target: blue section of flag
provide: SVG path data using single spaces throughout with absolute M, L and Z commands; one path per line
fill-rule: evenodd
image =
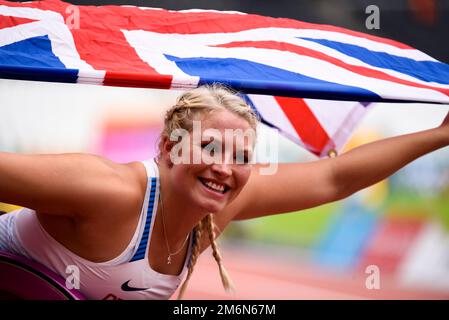
M 0 77 L 13 79 L 47 81 L 68 82 L 76 82 L 78 75 L 78 70 L 72 69 L 67 69 L 57 56 L 52 51 L 51 42 L 48 36 L 38 36 L 0 47 Z
M 430 61 L 418 61 L 405 57 L 390 54 L 383 52 L 378 52 L 370 50 L 360 46 L 330 40 L 301 37 L 302 39 L 314 42 L 336 50 L 346 55 L 351 56 L 364 62 L 372 66 L 396 71 L 427 82 L 434 82 L 438 83 L 449 84 L 449 65 L 440 62 Z
M 65 68 L 64 64 L 56 57 L 52 51 L 51 42 L 48 36 L 38 36 L 0 47 L 0 60 L 2 65 L 17 66 L 49 67 L 56 68 Z
M 267 89 L 271 94 L 308 98 L 317 98 L 318 93 L 320 99 L 347 100 L 354 100 L 355 96 L 358 101 L 386 101 L 373 92 L 362 88 L 338 84 L 309 77 L 304 75 L 246 60 L 231 58 L 181 58 L 169 55 L 165 55 L 166 58 L 174 62 L 184 72 L 192 76 L 199 76 L 200 80 L 199 85 L 210 83 L 218 82 L 226 84 L 238 90 L 251 91 L 251 93 L 266 93 Z

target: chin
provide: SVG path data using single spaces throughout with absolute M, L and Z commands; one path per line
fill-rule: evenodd
M 197 185 L 198 190 L 197 188 L 193 194 L 192 194 L 194 201 L 201 210 L 201 211 L 206 212 L 215 213 L 221 211 L 226 207 L 229 202 L 230 196 L 232 194 L 232 190 L 228 190 L 221 194 L 214 191 L 207 189 L 200 181 Z
M 216 213 L 222 211 L 225 207 L 225 205 L 221 205 L 216 203 L 214 204 L 205 204 L 201 205 L 201 208 L 203 208 L 203 210 L 209 213 Z

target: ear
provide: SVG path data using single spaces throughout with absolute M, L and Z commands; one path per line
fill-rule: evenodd
M 174 145 L 174 142 L 169 140 L 168 137 L 162 137 L 162 140 L 160 145 L 161 159 L 161 160 L 165 162 L 170 169 L 173 166 L 173 162 L 171 161 L 170 152 Z

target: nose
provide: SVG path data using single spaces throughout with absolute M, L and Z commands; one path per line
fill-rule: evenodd
M 230 164 L 226 163 L 214 163 L 213 165 L 212 163 L 211 169 L 212 171 L 221 177 L 227 177 L 232 175 L 232 170 Z

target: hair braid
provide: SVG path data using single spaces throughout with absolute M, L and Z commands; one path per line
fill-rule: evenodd
M 212 254 L 218 265 L 221 278 L 224 287 L 227 292 L 234 292 L 235 290 L 232 281 L 222 263 L 222 258 L 215 240 L 216 236 L 215 228 L 218 228 L 214 222 L 213 215 L 208 213 L 195 227 L 194 232 L 194 244 L 192 249 L 192 253 L 189 264 L 188 268 L 188 272 L 186 278 L 181 286 L 177 299 L 179 300 L 183 297 L 194 269 L 195 265 L 200 254 L 201 247 L 201 243 L 203 232 L 207 231 L 212 249 Z
M 194 231 L 194 243 L 192 249 L 192 253 L 188 266 L 188 272 L 186 278 L 183 283 L 181 287 L 177 298 L 178 300 L 182 299 L 194 269 L 194 267 L 201 252 L 200 253 L 201 247 L 201 241 L 204 228 L 204 219 L 203 219 L 195 226 Z
M 218 228 L 214 222 L 213 215 L 209 214 L 204 218 L 206 219 L 205 223 L 205 227 L 208 233 L 211 246 L 213 251 L 212 252 L 213 256 L 216 261 L 218 265 L 221 278 L 224 287 L 227 292 L 235 292 L 234 286 L 231 279 L 223 265 L 222 261 L 222 257 L 218 248 L 217 244 L 215 240 L 216 236 L 215 228 Z

